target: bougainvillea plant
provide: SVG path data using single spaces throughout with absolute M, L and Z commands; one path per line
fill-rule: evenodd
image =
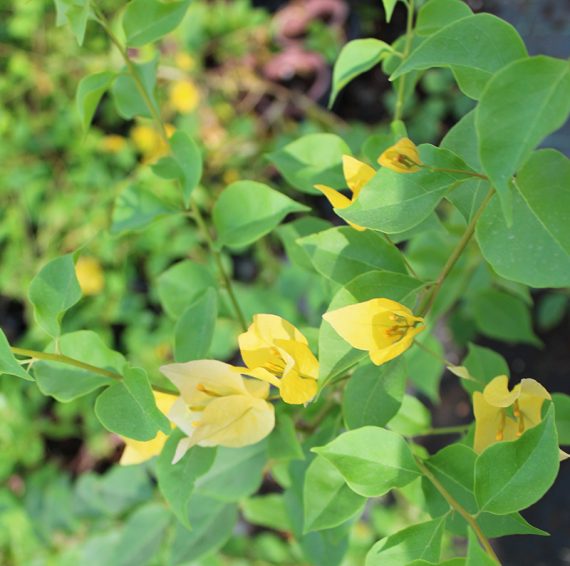
M 368 551 L 365 565 L 499 564 L 490 539 L 511 534 L 542 534 L 518 513 L 542 498 L 555 480 L 568 440 L 568 397 L 546 391 L 538 374 L 509 384 L 509 368 L 498 353 L 472 344 L 462 362 L 452 364 L 444 358 L 436 329 L 452 319 L 471 318 L 482 333 L 495 339 L 536 344 L 529 313 L 530 290 L 570 286 L 570 161 L 543 141 L 564 124 L 570 111 L 570 62 L 546 56 L 529 56 L 521 38 L 509 24 L 490 14 L 474 14 L 461 0 L 427 0 L 419 8 L 407 0 L 407 31 L 391 45 L 379 39 L 358 39 L 345 44 L 334 66 L 331 105 L 345 86 L 361 73 L 380 65 L 394 86 L 395 100 L 392 126 L 368 138 L 356 156 L 342 137 L 330 132 L 310 133 L 276 149 L 266 157 L 279 176 L 275 188 L 248 178 L 229 183 L 209 209 L 201 173 L 209 158 L 185 121 L 172 125 L 163 119 L 163 99 L 182 114 L 196 110 L 201 96 L 195 84 L 161 73 L 160 51 L 152 48 L 183 21 L 191 1 L 133 0 L 110 15 L 88 0 L 55 0 L 59 24 L 68 25 L 81 45 L 87 30 L 109 40 L 109 65 L 81 79 L 75 101 L 86 135 L 102 97 L 110 97 L 120 117 L 136 122 L 138 143 L 144 148 L 140 170 L 152 170 L 158 191 L 138 191 L 136 170 L 109 212 L 113 228 L 143 230 L 152 221 L 170 215 L 184 216 L 206 254 L 172 264 L 153 282 L 172 335 L 172 359 L 161 367 L 137 367 L 128 361 L 133 353 L 112 350 L 108 338 L 90 330 L 66 329 L 64 315 L 79 302 L 99 293 L 105 278 L 97 259 L 79 249 L 48 261 L 29 285 L 28 296 L 36 324 L 31 342 L 44 344 L 36 349 L 11 344 L 0 334 L 0 372 L 34 382 L 42 393 L 64 403 L 98 391 L 94 411 L 104 427 L 125 441 L 120 465 L 147 465 L 170 511 L 175 540 L 167 564 L 187 563 L 222 546 L 236 522 L 238 505 L 255 523 L 289 533 L 307 562 L 329 566 L 341 564 L 355 520 L 390 492 L 412 499 L 420 510 L 405 528 L 377 541 Z M 414 143 L 406 131 L 406 104 L 422 74 L 433 68 L 447 68 L 474 107 L 449 130 L 439 146 Z M 286 264 L 294 268 L 302 293 L 281 291 L 290 303 L 285 317 L 281 308 L 260 310 L 231 272 L 234 259 L 275 233 L 283 242 Z M 420 438 L 443 431 L 431 427 L 426 409 L 412 393 L 419 391 L 437 402 L 437 384 L 445 367 L 458 377 L 472 402 L 474 422 L 446 430 L 455 440 L 433 455 L 423 448 Z M 323 194 L 338 216 L 337 227 L 316 217 L 310 206 Z M 453 558 L 449 535 L 467 538 L 464 555 Z M 273 477 L 275 493 L 256 495 L 263 478 Z M 382 0 L 389 21 L 397 0 Z M 229 319 L 239 332 L 223 332 Z M 225 348 L 211 346 L 223 336 Z

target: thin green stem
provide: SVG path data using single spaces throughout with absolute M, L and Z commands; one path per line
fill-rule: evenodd
M 488 176 L 473 171 L 458 169 L 438 167 L 433 166 L 424 164 L 416 164 L 417 166 L 428 169 L 433 172 L 443 172 L 461 174 L 472 177 L 476 177 L 485 180 L 489 180 Z
M 415 0 L 408 0 L 407 7 L 408 12 L 407 14 L 406 37 L 403 53 L 401 55 L 402 61 L 406 60 L 411 50 L 413 35 L 414 2 Z M 403 112 L 405 90 L 407 75 L 405 74 L 399 79 L 397 96 L 394 117 L 394 121 L 401 120 Z
M 418 310 L 419 316 L 425 316 L 429 311 L 433 305 L 443 283 L 453 268 L 470 241 L 474 233 L 478 221 L 494 194 L 494 189 L 491 188 L 479 208 L 473 216 L 466 228 L 465 232 L 445 264 L 442 270 L 430 292 L 426 294 Z
M 414 344 L 422 350 L 440 362 L 447 366 L 454 365 L 456 364 L 451 364 L 446 358 L 438 354 L 418 341 L 419 340 L 414 340 Z
M 458 512 L 467 522 L 476 535 L 479 541 L 489 556 L 490 556 L 499 564 L 501 564 L 496 554 L 489 541 L 472 515 L 467 511 L 461 505 L 445 488 L 441 483 L 431 472 L 421 459 L 416 457 L 416 462 L 425 477 L 429 480 L 450 506 Z
M 11 346 L 10 349 L 16 355 L 29 357 L 31 360 L 36 359 L 57 362 L 72 366 L 118 381 L 122 381 L 123 377 L 121 374 L 89 364 L 62 354 L 43 352 Z M 176 394 L 176 392 L 170 389 L 152 385 L 152 389 L 155 391 L 168 394 Z
M 401 253 L 401 256 L 406 267 L 409 272 L 414 278 L 418 279 L 418 275 L 417 274 L 403 253 L 402 254 L 394 241 L 385 233 L 383 233 L 383 235 L 386 241 L 399 252 Z
M 126 49 L 115 35 L 105 17 L 98 7 L 92 4 L 99 23 L 103 28 L 111 41 L 119 51 L 135 84 L 149 111 L 159 131 L 161 137 L 165 144 L 169 145 L 168 137 L 165 125 L 158 110 L 149 96 L 138 72 L 134 64 L 131 60 Z M 229 296 L 237 318 L 243 330 L 247 331 L 247 325 L 245 317 L 240 307 L 233 289 L 231 280 L 224 268 L 220 253 L 215 244 L 203 215 L 199 207 L 194 200 L 190 200 L 190 206 L 192 215 L 214 258 L 218 270 L 224 286 L 228 292 Z

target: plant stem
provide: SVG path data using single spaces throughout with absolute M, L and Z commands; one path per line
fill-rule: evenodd
M 473 216 L 460 240 L 445 264 L 442 270 L 430 292 L 424 298 L 418 310 L 419 316 L 425 316 L 429 311 L 433 305 L 443 283 L 469 243 L 474 233 L 477 222 L 494 194 L 494 189 L 491 188 L 479 208 Z
M 414 0 L 408 0 L 407 7 L 408 12 L 407 14 L 406 37 L 404 48 L 401 58 L 404 63 L 410 53 L 413 36 Z M 397 96 L 394 117 L 394 121 L 401 120 L 403 111 L 406 79 L 407 79 L 407 74 L 405 74 L 399 79 Z
M 164 143 L 169 145 L 168 137 L 165 125 L 157 109 L 150 98 L 143 84 L 136 68 L 129 56 L 127 51 L 112 30 L 105 17 L 97 7 L 93 6 L 94 10 L 99 22 L 109 37 L 111 41 L 119 51 L 132 77 L 139 92 L 152 116 L 153 120 L 158 128 L 161 137 Z M 243 331 L 247 331 L 247 325 L 245 317 L 240 307 L 233 289 L 231 280 L 224 268 L 219 250 L 216 247 L 206 222 L 199 207 L 194 200 L 190 200 L 190 204 L 192 215 L 208 246 L 214 258 L 218 270 L 224 286 L 228 292 L 237 319 L 242 327 Z
M 414 437 L 419 437 L 440 435 L 455 434 L 462 434 L 468 431 L 470 425 L 456 425 L 458 426 L 440 427 L 429 429 L 425 432 L 420 434 L 414 435 Z
M 472 515 L 464 509 L 461 505 L 445 488 L 431 472 L 421 459 L 416 458 L 416 462 L 418 466 L 427 479 L 432 483 L 437 490 L 452 508 L 456 510 L 467 522 L 476 535 L 479 541 L 487 553 L 499 564 L 501 564 L 489 541 Z
M 428 169 L 433 172 L 442 172 L 462 174 L 472 177 L 476 177 L 485 180 L 489 180 L 488 176 L 473 171 L 458 169 L 437 167 L 424 164 L 416 164 L 417 166 Z
M 26 356 L 32 359 L 37 359 L 62 363 L 69 365 L 118 381 L 122 381 L 123 377 L 121 374 L 83 362 L 65 355 L 38 351 L 11 346 L 10 349 L 15 355 Z M 173 390 L 154 385 L 151 386 L 154 391 L 169 394 L 177 394 Z

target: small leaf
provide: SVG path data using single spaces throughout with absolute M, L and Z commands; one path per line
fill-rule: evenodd
M 339 92 L 351 81 L 357 76 L 369 70 L 379 63 L 386 54 L 392 51 L 392 47 L 383 41 L 373 38 L 352 40 L 344 45 L 334 65 L 332 84 L 332 90 L 329 102 L 329 109 L 333 106 L 335 100 Z M 396 0 L 385 0 L 394 4 Z
M 0 374 L 6 374 L 18 377 L 28 381 L 33 381 L 33 379 L 18 362 L 11 350 L 7 339 L 3 331 L 0 328 Z
M 528 430 L 518 440 L 501 442 L 489 446 L 477 459 L 475 471 L 475 493 L 480 510 L 496 514 L 508 514 L 526 508 L 541 498 L 555 480 L 559 467 L 559 452 L 557 435 L 555 427 L 553 409 L 549 408 L 545 418 L 540 424 Z
M 310 465 L 306 473 L 304 488 L 304 530 L 308 532 L 332 528 L 340 525 L 357 514 L 361 513 L 366 502 L 366 498 L 355 493 L 347 486 L 343 477 L 333 464 L 324 458 L 317 456 Z
M 296 429 L 292 418 L 283 410 L 277 408 L 276 417 L 276 426 L 268 438 L 268 458 L 278 460 L 300 460 L 304 459 L 304 454 L 298 438 Z
M 382 270 L 403 273 L 407 273 L 401 254 L 398 249 L 379 234 L 369 231 L 361 232 L 349 227 L 340 227 L 327 230 L 297 240 L 298 244 L 305 250 L 316 270 L 322 275 L 342 284 L 348 283 L 356 277 L 365 273 L 376 270 Z
M 274 229 L 289 213 L 309 210 L 306 206 L 302 205 L 264 184 L 251 181 L 238 181 L 228 186 L 221 194 L 214 206 L 213 213 L 213 219 L 218 235 L 218 245 L 234 248 L 244 247 L 254 242 Z
M 318 192 L 312 187 L 316 184 L 323 184 L 336 189 L 345 188 L 346 184 L 342 168 L 342 155 L 351 155 L 350 147 L 339 137 L 331 134 L 318 133 L 306 135 L 278 150 L 266 156 L 291 186 L 303 192 L 314 194 Z
M 345 422 L 349 428 L 353 429 L 368 425 L 381 427 L 390 421 L 400 408 L 404 396 L 407 374 L 405 365 L 400 357 L 379 367 L 369 364 L 359 367 L 350 378 L 345 389 L 342 405 Z
M 461 384 L 470 394 L 476 391 L 482 391 L 487 384 L 495 377 L 501 375 L 505 375 L 509 376 L 509 366 L 501 355 L 490 349 L 470 343 L 468 346 L 468 355 L 463 362 L 469 373 L 476 381 L 462 381 Z
M 543 343 L 537 338 L 532 329 L 532 321 L 528 306 L 520 298 L 505 292 L 493 289 L 488 289 L 478 293 L 471 299 L 470 303 L 476 323 L 481 332 L 490 337 L 511 342 L 525 342 L 539 347 Z
M 128 47 L 139 47 L 157 40 L 175 29 L 182 21 L 190 4 L 190 0 L 173 1 L 166 3 L 156 0 L 133 0 L 127 6 L 123 19 L 123 26 L 125 33 Z
M 425 560 L 431 562 L 438 562 L 440 557 L 442 537 L 445 527 L 445 518 L 434 519 L 434 520 L 414 525 L 381 540 L 374 545 L 366 556 L 366 566 L 400 566 L 408 564 L 414 560 Z
M 353 491 L 365 497 L 373 497 L 382 495 L 394 488 L 403 487 L 418 477 L 419 473 L 409 447 L 405 440 L 398 434 L 379 427 L 366 426 L 355 430 L 344 433 L 325 446 L 312 449 L 316 453 L 325 458 L 337 468 Z
M 103 386 L 114 384 L 114 379 L 93 372 L 89 370 L 58 362 L 44 361 L 40 360 L 34 363 L 33 369 L 39 389 L 45 395 L 49 395 L 62 402 L 67 402 L 91 392 Z M 58 353 L 68 356 L 93 366 L 121 374 L 126 361 L 121 354 L 110 349 L 94 331 L 78 331 L 69 334 L 65 334 L 58 339 Z M 57 349 L 53 341 L 45 351 L 52 353 Z
M 246 499 L 242 502 L 241 509 L 245 518 L 248 523 L 275 530 L 286 532 L 291 530 L 290 524 L 282 494 L 271 494 L 252 497 Z
M 59 336 L 61 330 L 60 326 L 61 320 L 65 312 L 81 299 L 81 290 L 76 276 L 73 255 L 68 254 L 54 259 L 44 266 L 31 282 L 28 293 L 29 299 L 33 306 L 36 320 L 43 330 L 53 337 Z
M 560 445 L 570 445 L 570 396 L 562 393 L 556 393 L 551 396 L 555 407 L 555 420 Z
M 191 194 L 201 180 L 203 167 L 202 162 L 202 155 L 196 143 L 184 132 L 178 131 L 170 138 L 169 142 L 172 152 L 172 156 L 178 167 L 180 172 L 179 178 L 182 187 L 184 203 L 187 208 L 190 202 Z
M 157 278 L 157 291 L 162 306 L 171 318 L 177 319 L 210 288 L 217 288 L 216 279 L 208 267 L 189 260 L 185 260 L 172 265 Z
M 128 232 L 141 230 L 145 228 L 155 221 L 168 215 L 173 213 L 174 211 L 146 189 L 132 185 L 129 185 L 119 194 L 115 201 L 112 216 L 112 224 L 109 232 L 115 235 L 121 235 Z
M 152 113 L 148 106 L 146 101 L 139 91 L 137 84 L 130 73 L 131 71 L 125 68 L 113 83 L 111 90 L 116 109 L 119 115 L 123 118 L 129 120 L 137 116 L 152 118 Z M 148 99 L 158 114 L 159 111 L 154 94 L 156 84 L 156 78 L 158 63 L 158 57 L 145 63 L 132 63 L 132 68 L 139 78 Z
M 411 395 L 405 394 L 399 411 L 389 422 L 387 426 L 392 430 L 398 433 L 409 437 L 424 433 L 431 427 L 431 415 L 429 411 L 421 401 Z
M 174 340 L 174 357 L 176 362 L 183 362 L 206 358 L 213 338 L 217 315 L 217 291 L 212 287 L 208 287 L 200 297 L 185 310 L 176 324 Z
M 171 433 L 157 461 L 156 472 L 159 489 L 178 520 L 188 529 L 192 528 L 189 521 L 189 504 L 196 479 L 206 473 L 210 468 L 214 460 L 216 452 L 215 448 L 192 447 L 178 463 L 172 464 L 176 449 L 179 441 L 186 436 L 177 429 Z
M 395 6 L 398 0 L 382 0 L 382 3 L 385 11 L 386 21 L 388 23 L 390 22 Z
M 123 380 L 110 386 L 98 396 L 95 405 L 95 412 L 98 418 L 105 428 L 114 433 L 139 441 L 148 441 L 153 439 L 160 430 L 167 435 L 170 431 L 170 423 L 166 416 L 158 409 L 145 371 L 139 368 L 126 368 L 123 374 Z
M 512 63 L 493 76 L 483 94 L 476 111 L 476 124 L 479 140 L 479 153 L 483 167 L 500 197 L 501 207 L 508 225 L 512 225 L 513 215 L 510 182 L 512 177 L 529 156 L 532 150 L 549 134 L 557 130 L 566 122 L 570 109 L 570 67 L 567 61 L 543 56 L 536 56 Z M 501 125 L 497 126 L 496 117 L 500 115 Z M 530 83 L 536 86 L 532 89 L 526 88 Z
M 76 95 L 76 105 L 80 116 L 83 129 L 87 130 L 91 122 L 97 107 L 103 95 L 110 86 L 115 78 L 115 74 L 111 72 L 101 72 L 84 77 L 79 83 Z

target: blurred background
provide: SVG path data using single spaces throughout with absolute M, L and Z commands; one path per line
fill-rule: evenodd
M 153 371 L 170 358 L 172 320 L 164 312 L 160 275 L 174 262 L 187 257 L 210 262 L 188 220 L 164 203 L 175 202 L 175 189 L 138 164 L 152 164 L 165 150 L 150 122 L 120 119 L 108 94 L 97 111 L 91 131 L 83 135 L 73 99 L 80 78 L 115 64 L 106 39 L 94 24 L 89 24 L 84 47 L 78 47 L 69 29 L 57 28 L 51 0 L 2 0 L 0 12 L 0 325 L 10 341 L 42 349 L 46 339 L 29 328 L 31 311 L 25 297 L 30 280 L 48 258 L 81 248 L 80 277 L 86 297 L 65 319 L 65 330 L 94 329 L 133 362 Z M 158 90 L 165 120 L 198 138 L 206 154 L 204 180 L 197 197 L 207 210 L 225 185 L 242 178 L 264 181 L 290 192 L 265 156 L 305 133 L 331 131 L 343 136 L 355 154 L 374 160 L 374 136 L 387 132 L 395 97 L 380 68 L 361 75 L 340 94 L 331 112 L 327 110 L 332 64 L 346 41 L 361 37 L 376 37 L 391 43 L 405 31 L 405 9 L 397 4 L 391 24 L 386 24 L 379 0 L 194 1 L 182 26 L 162 43 L 131 54 L 148 60 L 160 54 Z M 141 467 L 116 468 L 122 443 L 103 429 L 93 414 L 91 395 L 64 405 L 42 395 L 34 386 L 3 376 L 0 380 L 0 563 L 4 566 L 110 564 L 101 549 L 130 524 L 139 506 L 156 496 L 151 479 Z M 537 377 L 549 390 L 570 393 L 570 321 L 567 293 L 542 291 L 524 299 L 533 302 L 534 328 L 544 347 L 512 346 L 492 339 L 464 307 L 456 310 L 448 321 L 451 330 L 442 335 L 448 357 L 460 360 L 469 341 L 491 347 L 507 357 L 514 377 Z M 316 326 L 325 305 L 319 279 L 286 262 L 287 233 L 267 237 L 240 255 L 223 257 L 237 278 L 239 299 L 248 317 L 257 312 L 275 312 L 298 324 Z M 570 565 L 570 502 L 568 466 L 563 466 L 557 483 L 542 501 L 522 514 L 533 524 L 551 533 L 551 537 L 508 537 L 497 546 L 505 565 Z M 469 0 L 472 10 L 491 12 L 514 24 L 532 53 L 569 57 L 570 11 L 567 3 L 556 0 Z M 452 125 L 474 105 L 458 91 L 448 70 L 436 69 L 423 74 L 405 112 L 409 135 L 417 143 L 438 143 Z M 191 563 L 205 566 L 299 564 L 285 534 L 249 516 L 216 556 Z M 360 565 L 370 544 L 414 516 L 413 496 L 375 506 L 355 531 L 346 565 Z M 452 376 L 443 376 L 439 400 L 435 375 L 435 394 L 416 392 L 432 411 L 434 425 L 445 426 L 470 421 L 468 398 Z M 214 354 L 218 359 L 232 359 L 238 329 L 228 312 L 216 328 Z M 309 203 L 325 221 L 339 223 L 324 199 L 296 193 L 295 198 Z M 548 145 L 570 153 L 569 125 L 551 138 Z M 425 447 L 435 451 L 450 439 L 439 438 Z M 112 15 L 117 3 L 103 0 L 99 4 Z M 417 250 L 419 261 L 434 250 Z M 162 564 L 159 551 L 151 564 Z M 273 489 L 269 477 L 264 490 Z

